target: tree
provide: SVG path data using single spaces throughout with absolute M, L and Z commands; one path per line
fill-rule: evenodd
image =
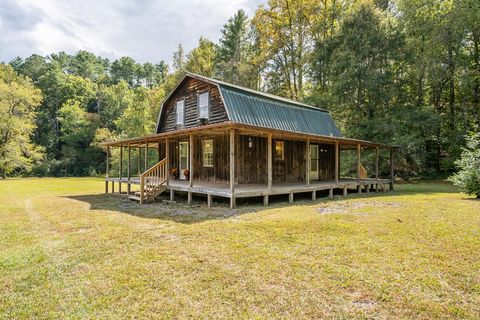
M 94 54 L 87 51 L 82 50 L 77 52 L 74 56 L 72 56 L 69 68 L 69 72 L 87 79 L 94 81 L 100 78 L 104 74 L 109 63 L 107 59 L 103 59 L 94 55 Z
M 179 44 L 177 49 L 173 54 L 173 66 L 176 73 L 183 73 L 185 70 L 185 64 L 186 60 L 185 57 L 185 53 L 182 44 Z
M 0 119 L 3 119 L 0 123 L 0 170 L 3 178 L 16 171 L 20 171 L 27 172 L 31 170 L 33 164 L 42 158 L 42 148 L 32 143 L 31 137 L 35 128 L 35 115 L 36 109 L 41 101 L 41 92 L 34 87 L 30 79 L 17 75 L 12 67 L 4 64 L 0 64 Z
M 112 63 L 110 70 L 111 76 L 114 83 L 118 83 L 122 80 L 126 81 L 130 86 L 135 86 L 136 82 L 135 76 L 139 67 L 135 60 L 129 57 L 123 57 L 116 60 Z
M 270 92 L 297 100 L 302 99 L 305 93 L 304 88 L 310 56 L 313 46 L 313 7 L 314 0 L 269 0 L 266 8 L 260 7 L 256 12 L 252 22 L 258 40 L 260 65 L 265 65 L 266 87 Z
M 222 31 L 222 36 L 217 47 L 215 61 L 215 76 L 218 78 L 228 82 L 247 87 L 256 88 L 258 84 L 258 69 L 254 62 L 254 46 L 250 30 L 248 17 L 244 10 L 238 10 L 233 17 L 229 18 L 227 23 L 223 27 Z
M 74 99 L 69 99 L 63 105 L 59 111 L 59 121 L 61 125 L 62 159 L 62 163 L 65 169 L 65 175 L 69 174 L 80 175 L 91 174 L 95 171 L 96 163 L 92 160 L 96 158 L 93 150 L 88 150 L 93 139 L 98 125 L 98 121 L 96 115 L 85 111 L 82 107 L 81 102 Z
M 133 104 L 134 98 L 134 91 L 130 89 L 127 83 L 123 80 L 116 84 L 108 86 L 104 85 L 101 85 L 97 93 L 98 99 L 97 111 L 104 126 L 110 130 L 114 131 L 118 129 L 115 123 L 125 110 Z
M 187 60 L 185 65 L 185 69 L 190 72 L 196 73 L 208 77 L 212 77 L 214 72 L 215 54 L 216 49 L 215 44 L 211 41 L 203 37 L 202 36 L 199 40 L 198 46 L 191 51 L 187 56 Z
M 460 170 L 449 179 L 459 187 L 461 191 L 467 194 L 473 195 L 480 199 L 480 133 L 477 132 L 466 138 L 467 143 L 461 154 L 461 158 L 455 162 L 456 165 Z

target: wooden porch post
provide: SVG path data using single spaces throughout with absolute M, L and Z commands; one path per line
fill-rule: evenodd
M 148 145 L 148 141 L 146 141 L 145 144 L 145 148 L 144 153 L 145 151 L 145 157 L 144 161 L 145 161 L 144 167 L 144 172 L 148 170 L 149 169 L 148 164 L 148 150 L 149 146 Z
M 361 145 L 359 144 L 357 144 L 357 180 L 358 184 L 357 187 L 358 193 L 361 193 L 362 191 L 362 186 L 360 185 L 361 177 Z
M 336 141 L 335 146 L 335 183 L 338 184 L 339 182 L 339 147 L 339 143 L 340 142 Z
M 160 162 L 162 160 L 161 155 L 161 143 L 158 143 L 157 148 L 157 162 Z
M 130 184 L 131 176 L 131 150 L 130 143 L 128 143 L 128 148 L 127 146 L 128 154 L 128 158 L 127 175 L 127 181 L 128 179 L 127 188 L 127 195 L 130 195 L 131 191 L 131 182 Z
M 230 129 L 230 134 L 229 132 L 230 137 L 229 142 L 230 148 L 229 146 L 230 152 L 230 191 L 231 195 L 230 202 L 230 208 L 234 208 L 235 206 L 234 186 L 235 180 L 235 134 L 234 129 Z
M 137 166 L 137 173 L 139 177 L 141 173 L 140 169 L 141 157 L 141 148 L 142 147 L 138 146 L 138 151 Z
M 170 169 L 169 166 L 170 159 L 169 158 L 169 143 L 168 138 L 165 138 L 165 156 L 167 159 L 166 166 L 167 176 L 167 180 L 166 185 L 169 186 Z
M 106 172 L 105 189 L 105 193 L 108 193 L 108 186 L 109 170 L 109 157 L 110 147 L 107 147 L 106 158 Z
M 306 175 L 305 173 L 306 179 L 306 185 L 309 186 L 310 184 L 310 175 L 311 167 L 310 169 L 311 164 L 310 145 L 310 139 L 307 139 L 306 144 L 305 156 L 306 162 Z
M 361 166 L 361 145 L 359 144 L 357 144 L 357 179 L 359 183 L 361 178 L 361 176 L 360 178 Z
M 120 155 L 119 172 L 119 192 L 121 195 L 122 191 L 122 184 L 123 170 L 123 146 L 120 146 Z
M 190 154 L 189 155 L 189 186 L 192 187 L 193 187 L 193 183 L 194 165 L 194 138 L 192 134 L 190 134 L 189 139 L 189 145 L 190 143 L 189 150 Z
M 379 169 L 379 149 L 378 145 L 375 149 L 375 178 L 376 182 L 375 187 L 375 191 L 378 192 L 378 187 Z
M 272 188 L 272 134 L 268 134 L 268 136 L 267 141 L 268 139 L 267 148 L 267 173 L 268 191 L 270 192 Z
M 390 148 L 390 190 L 393 191 L 394 189 L 394 152 L 393 148 Z

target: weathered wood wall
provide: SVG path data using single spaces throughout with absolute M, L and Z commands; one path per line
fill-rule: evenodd
M 209 91 L 210 107 L 208 124 L 216 123 L 228 121 L 228 117 L 219 92 L 218 88 L 214 85 L 196 79 L 186 78 L 168 100 L 164 104 L 160 120 L 160 125 L 156 133 L 172 131 L 184 128 L 192 128 L 200 125 L 198 118 L 198 108 L 197 103 L 198 99 L 198 95 L 205 92 Z M 176 102 L 185 98 L 185 114 L 184 125 L 176 125 Z
M 228 136 L 199 137 L 194 137 L 194 173 L 193 178 L 198 181 L 213 182 L 225 182 L 229 181 L 229 149 Z M 213 167 L 206 167 L 203 165 L 202 148 L 202 139 L 213 139 Z
M 258 183 L 267 184 L 267 139 L 263 137 L 259 137 L 242 135 L 238 135 L 236 141 L 236 181 L 240 184 Z
M 229 139 L 227 135 L 194 137 L 194 161 L 193 165 L 194 173 L 193 177 L 195 181 L 225 183 L 229 181 Z M 236 135 L 235 160 L 236 184 L 267 184 L 267 139 L 264 137 Z M 273 183 L 306 183 L 306 161 L 305 157 L 306 143 L 301 141 L 280 140 L 284 141 L 285 155 L 284 160 L 275 159 L 275 147 L 272 152 Z M 319 180 L 335 180 L 335 145 L 319 144 Z M 214 146 L 214 167 L 203 167 L 202 144 L 202 139 L 212 139 Z M 169 140 L 169 168 L 179 168 L 179 140 Z M 165 154 L 164 144 L 162 144 L 160 150 L 161 155 Z M 272 145 L 275 146 L 275 138 Z
M 335 145 L 323 144 L 319 144 L 319 180 L 331 180 L 335 179 Z
M 273 139 L 273 158 L 273 184 L 278 183 L 291 183 L 306 182 L 306 164 L 305 155 L 306 143 L 302 141 L 279 140 L 284 142 L 285 153 L 284 160 L 277 160 L 275 154 L 275 141 L 278 139 Z

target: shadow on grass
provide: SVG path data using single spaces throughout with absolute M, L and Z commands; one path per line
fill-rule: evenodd
M 156 202 L 141 205 L 137 202 L 129 200 L 125 195 L 97 194 L 68 196 L 66 198 L 90 204 L 90 210 L 99 210 L 119 212 L 142 218 L 168 220 L 179 223 L 191 224 L 211 220 L 218 220 L 227 219 L 249 213 L 270 209 L 287 207 L 293 205 L 288 203 L 288 195 L 280 195 L 270 196 L 269 207 L 263 207 L 263 197 L 258 197 L 237 199 L 237 208 L 229 209 L 229 199 L 214 196 L 213 208 L 206 207 L 206 196 L 194 195 L 192 204 L 188 206 L 186 193 L 177 192 L 175 197 L 176 203 L 166 203 L 162 201 L 168 199 L 164 193 Z M 345 199 L 341 190 L 336 190 L 334 194 L 334 200 L 339 201 L 357 199 L 425 194 L 454 193 L 458 192 L 451 184 L 441 181 L 434 182 L 422 182 L 396 185 L 396 192 L 372 192 L 359 194 L 355 191 L 349 189 L 349 196 Z M 317 201 L 311 201 L 311 192 L 295 194 L 294 206 L 310 206 L 331 200 L 328 196 L 328 190 L 324 191 L 317 191 Z M 469 200 L 477 200 L 470 197 Z

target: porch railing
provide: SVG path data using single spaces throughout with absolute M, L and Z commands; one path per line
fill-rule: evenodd
M 167 182 L 168 178 L 167 165 L 167 158 L 165 158 L 159 162 L 140 175 L 140 198 L 142 202 L 145 197 L 151 195 L 159 187 L 163 185 Z

